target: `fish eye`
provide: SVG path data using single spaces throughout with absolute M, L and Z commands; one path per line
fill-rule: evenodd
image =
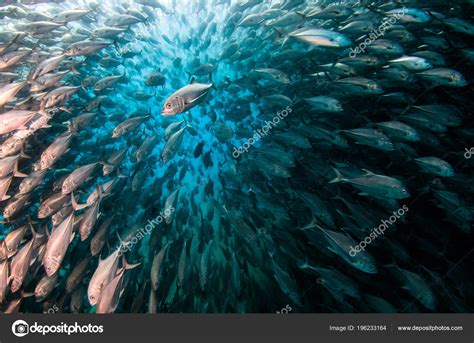
M 171 108 L 171 104 L 169 103 L 167 103 L 166 106 L 166 108 L 170 109 Z

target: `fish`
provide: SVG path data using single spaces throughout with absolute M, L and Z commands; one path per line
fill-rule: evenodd
M 31 80 L 35 80 L 40 77 L 56 69 L 63 62 L 66 57 L 65 55 L 61 54 L 57 56 L 53 56 L 44 60 L 35 67 L 29 78 Z
M 144 160 L 147 156 L 151 154 L 154 148 L 157 144 L 159 139 L 157 135 L 153 135 L 155 136 L 147 137 L 137 150 L 135 157 L 136 157 L 137 162 L 140 162 Z
M 31 229 L 33 232 L 33 236 L 18 252 L 14 257 L 11 262 L 11 266 L 9 280 L 6 284 L 10 283 L 10 289 L 12 293 L 17 292 L 22 286 L 29 268 L 30 264 L 33 254 L 33 249 L 35 241 L 35 233 L 31 227 Z
M 308 27 L 304 27 L 288 34 L 289 37 L 293 37 L 299 40 L 310 44 L 314 46 L 328 47 L 337 48 L 348 47 L 352 45 L 351 40 L 343 34 L 331 30 L 319 29 Z
M 124 147 L 124 149 L 119 150 L 111 154 L 104 163 L 103 166 L 103 175 L 106 176 L 112 173 L 122 161 L 125 157 L 128 149 Z
M 164 116 L 173 116 L 187 111 L 197 105 L 204 100 L 210 89 L 213 85 L 212 83 L 208 84 L 197 83 L 192 80 L 191 83 L 179 89 L 168 97 L 165 102 L 160 113 Z
M 5 258 L 9 258 L 16 254 L 18 250 L 19 246 L 22 241 L 27 230 L 27 226 L 23 226 L 19 228 L 12 231 L 6 235 L 6 236 L 3 241 L 5 246 L 6 254 Z
M 66 281 L 66 292 L 68 293 L 72 293 L 80 284 L 87 270 L 88 265 L 91 259 L 91 257 L 86 257 L 86 258 L 79 262 L 70 273 Z
M 85 241 L 90 235 L 100 215 L 100 211 L 101 195 L 99 195 L 99 199 L 94 203 L 84 212 L 79 228 L 79 232 L 81 241 Z
M 119 254 L 120 250 L 119 248 L 112 252 L 106 259 L 99 259 L 99 263 L 96 270 L 94 272 L 88 286 L 88 290 L 87 294 L 89 302 L 92 306 L 96 305 L 104 288 L 115 276 L 116 272 L 118 268 L 119 258 Z
M 342 174 L 336 169 L 333 170 L 336 172 L 336 178 L 332 179 L 329 183 L 347 182 L 361 191 L 361 195 L 371 196 L 390 199 L 404 199 L 410 197 L 410 194 L 403 182 L 395 178 L 383 175 L 373 173 L 368 170 L 364 170 L 365 174 L 361 176 L 352 178 L 344 178 Z
M 90 248 L 92 256 L 95 256 L 99 254 L 105 244 L 105 240 L 107 236 L 108 229 L 114 217 L 110 217 L 105 220 L 101 224 L 95 235 L 91 238 Z
M 417 74 L 420 78 L 430 83 L 431 85 L 436 86 L 442 85 L 452 87 L 463 87 L 467 85 L 467 82 L 464 77 L 461 73 L 453 69 L 445 68 L 434 68 L 429 70 L 418 73 Z
M 127 133 L 132 131 L 139 127 L 142 123 L 149 119 L 151 117 L 148 115 L 146 116 L 140 116 L 127 119 L 115 127 L 112 134 L 112 138 L 118 138 L 122 136 Z
M 177 189 L 171 193 L 166 199 L 165 204 L 165 210 L 168 209 L 170 210 L 171 214 L 166 216 L 165 217 L 165 222 L 168 224 L 170 224 L 173 219 L 174 215 L 173 217 L 174 210 L 176 206 L 178 198 L 179 193 L 179 189 Z
M 145 82 L 146 85 L 150 87 L 161 86 L 163 86 L 164 85 L 166 81 L 166 77 L 160 72 L 156 72 L 149 75 Z
M 113 313 L 116 309 L 118 305 L 122 291 L 124 277 L 124 273 L 127 268 L 123 268 L 118 273 L 104 288 L 97 303 L 96 308 L 96 313 L 100 314 L 109 313 Z
M 472 1 L 361 1 L 247 0 L 149 1 L 5 0 L 0 7 L 0 310 L 6 313 L 270 313 L 290 311 L 296 313 L 469 312 L 472 307 L 472 275 L 466 255 L 474 220 L 472 173 L 472 87 L 474 59 Z M 375 236 L 371 228 L 392 223 L 386 234 Z
M 0 262 L 0 304 L 3 304 L 6 298 L 7 292 L 8 292 L 9 282 L 9 263 L 7 260 L 3 260 L 5 261 Z
M 395 150 L 392 142 L 389 138 L 379 131 L 368 128 L 356 128 L 358 129 L 346 130 L 343 131 L 346 135 L 356 140 L 358 144 L 365 145 L 378 149 L 385 151 L 391 151 Z
M 350 254 L 351 247 L 357 245 L 357 243 L 349 237 L 341 233 L 333 231 L 320 228 L 327 240 L 330 245 L 330 250 L 338 255 L 345 261 L 356 268 L 364 272 L 371 274 L 377 274 L 377 268 L 374 260 L 372 256 L 367 252 L 363 251 L 359 253 L 353 257 Z
M 58 279 L 58 274 L 53 274 L 55 275 L 49 276 L 47 275 L 43 276 L 36 286 L 34 291 L 35 297 L 37 302 L 40 302 L 46 299 L 48 296 L 53 290 L 57 283 Z
M 63 55 L 71 57 L 81 56 L 85 56 L 94 54 L 100 50 L 112 44 L 112 42 L 103 40 L 105 41 L 83 41 L 74 43 L 70 45 L 67 49 Z
M 312 109 L 323 112 L 339 112 L 343 111 L 343 109 L 341 103 L 336 99 L 331 97 L 325 96 L 316 96 L 318 97 L 314 97 L 306 99 L 305 100 L 311 105 Z
M 11 83 L 4 85 L 0 85 L 0 106 L 3 106 L 12 100 L 17 94 L 25 85 L 27 83 L 23 82 L 17 82 L 15 83 Z
M 9 195 L 7 195 L 7 193 L 10 187 L 11 183 L 13 179 L 13 176 L 9 176 L 2 179 L 0 179 L 0 201 L 4 201 L 9 199 L 12 197 Z
M 152 262 L 152 266 L 150 271 L 151 275 L 150 277 L 152 289 L 157 292 L 159 286 L 160 276 L 161 266 L 162 266 L 165 255 L 168 249 L 168 245 L 165 245 L 154 257 Z
M 94 91 L 96 92 L 100 92 L 106 89 L 110 89 L 124 76 L 122 75 L 112 75 L 103 78 L 97 81 L 94 86 Z
M 69 150 L 69 146 L 72 136 L 71 134 L 68 133 L 58 136 L 56 140 L 49 145 L 42 153 L 40 157 L 40 170 L 46 170 L 52 167 L 55 162 L 65 153 Z
M 173 122 L 169 124 L 166 128 L 165 133 L 165 140 L 168 141 L 172 134 L 176 133 L 181 127 L 184 122 L 185 124 L 185 121 L 183 120 L 178 122 Z
M 264 68 L 260 69 L 256 69 L 251 72 L 258 77 L 258 78 L 270 81 L 284 84 L 288 84 L 292 82 L 291 81 L 289 77 L 283 72 L 279 70 L 270 68 Z
M 174 133 L 172 134 L 166 143 L 161 154 L 162 159 L 164 163 L 169 162 L 170 160 L 177 151 L 179 148 L 184 138 L 184 134 L 189 126 L 185 126 Z
M 90 177 L 98 163 L 92 163 L 87 165 L 79 167 L 69 174 L 67 178 L 63 181 L 62 186 L 62 195 L 68 194 L 72 192 L 78 188 L 85 181 Z
M 73 229 L 74 223 L 74 213 L 71 213 L 63 222 L 52 231 L 50 237 L 46 246 L 46 250 L 43 256 L 42 261 L 46 274 L 46 275 L 50 277 L 57 273 L 65 256 L 69 246 L 74 237 Z
M 415 163 L 424 171 L 428 173 L 444 177 L 450 177 L 454 176 L 454 168 L 447 162 L 439 158 L 435 157 L 421 157 L 414 159 Z

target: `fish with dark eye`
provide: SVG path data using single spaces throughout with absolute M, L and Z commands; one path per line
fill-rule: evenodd
M 395 149 L 393 144 L 391 140 L 385 135 L 380 131 L 369 128 L 356 128 L 358 129 L 346 130 L 341 131 L 348 136 L 354 139 L 358 144 L 365 145 L 381 150 L 386 151 L 394 151 Z
M 204 101 L 206 96 L 213 85 L 212 83 L 208 84 L 197 83 L 192 80 L 191 83 L 181 88 L 168 97 L 163 106 L 161 115 L 166 116 L 171 116 L 179 114 L 187 111 Z
M 103 175 L 105 176 L 109 175 L 115 170 L 125 157 L 127 152 L 128 148 L 124 148 L 122 149 L 112 153 L 106 160 L 103 164 Z
M 63 86 L 55 89 L 49 92 L 42 98 L 41 109 L 43 110 L 46 108 L 52 107 L 58 104 L 64 104 L 64 102 L 68 101 L 73 94 L 79 89 L 79 87 Z
M 114 278 L 118 269 L 121 252 L 121 247 L 119 247 L 107 257 L 104 259 L 99 259 L 99 263 L 94 273 L 93 274 L 88 286 L 88 291 L 87 293 L 89 302 L 92 306 L 97 304 L 98 301 L 105 286 L 111 282 Z
M 397 179 L 388 176 L 375 174 L 365 169 L 365 174 L 357 177 L 344 177 L 337 169 L 333 169 L 336 173 L 336 178 L 328 182 L 331 183 L 345 182 L 350 184 L 361 191 L 360 195 L 366 196 L 370 196 L 378 198 L 397 199 L 404 199 L 411 196 L 403 182 Z
M 425 71 L 421 72 L 417 74 L 421 79 L 426 81 L 430 83 L 434 86 L 464 87 L 469 83 L 465 79 L 463 74 L 453 69 L 447 68 L 435 68 Z
M 101 79 L 96 82 L 94 86 L 94 91 L 96 92 L 100 92 L 107 89 L 111 89 L 124 75 L 111 75 L 113 76 L 108 76 Z
M 19 251 L 14 257 L 11 262 L 11 268 L 10 275 L 9 279 L 11 282 L 10 288 L 12 293 L 17 292 L 22 286 L 30 266 L 31 261 L 33 256 L 33 252 L 36 234 L 31 227 L 33 236 Z
M 114 43 L 110 41 L 83 41 L 81 42 L 74 43 L 69 46 L 64 55 L 73 57 L 76 56 L 84 56 L 91 55 L 96 53 L 100 50 Z
M 75 235 L 73 231 L 74 221 L 74 213 L 71 213 L 60 225 L 54 228 L 50 235 L 42 261 L 46 274 L 51 277 L 53 275 L 58 271 L 66 254 L 67 250 Z
M 5 258 L 10 258 L 17 253 L 19 246 L 23 239 L 27 231 L 28 227 L 27 226 L 23 226 L 19 228 L 14 230 L 7 234 L 7 235 L 4 240 L 5 249 L 6 253 Z
M 132 131 L 139 127 L 140 125 L 150 118 L 150 114 L 146 116 L 140 116 L 127 119 L 115 127 L 112 133 L 112 138 L 117 138 L 122 136 L 127 133 Z
M 447 162 L 439 158 L 435 157 L 422 157 L 420 158 L 415 158 L 414 160 L 419 167 L 425 172 L 431 174 L 444 177 L 454 177 L 454 168 Z
M 326 96 L 318 96 L 314 97 L 305 99 L 306 102 L 308 102 L 313 110 L 324 112 L 342 112 L 343 110 L 342 106 L 339 100 L 332 97 Z
M 83 166 L 79 167 L 72 172 L 64 181 L 62 185 L 62 194 L 68 194 L 75 190 L 83 184 L 92 174 L 94 170 L 98 163 L 93 163 Z

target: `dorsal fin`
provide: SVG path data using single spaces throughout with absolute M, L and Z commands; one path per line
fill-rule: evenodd
M 367 174 L 365 175 L 376 175 L 374 173 L 369 170 L 365 169 L 361 169 Z
M 190 84 L 192 84 L 196 82 L 195 79 L 195 77 L 193 76 L 190 81 Z

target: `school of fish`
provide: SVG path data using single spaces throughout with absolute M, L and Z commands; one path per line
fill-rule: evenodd
M 293 312 L 474 312 L 473 246 L 474 198 L 474 123 L 473 119 L 474 0 L 342 0 L 5 0 L 0 2 L 0 307 L 2 313 L 63 313 L 258 312 L 274 313 L 290 305 Z M 397 213 L 401 215 L 378 237 L 372 230 Z

